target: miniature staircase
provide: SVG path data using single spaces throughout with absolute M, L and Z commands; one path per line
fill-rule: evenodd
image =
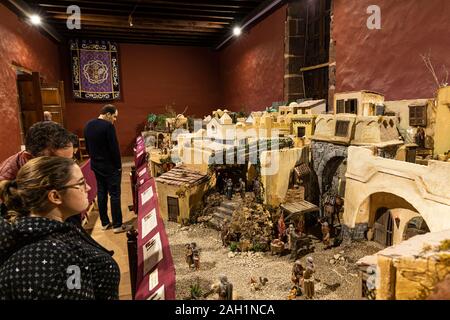
M 209 226 L 217 230 L 220 230 L 223 222 L 226 218 L 229 222 L 230 221 L 234 210 L 238 207 L 240 203 L 239 201 L 231 200 L 226 200 L 222 202 L 220 206 L 216 207 L 212 217 L 209 221 Z

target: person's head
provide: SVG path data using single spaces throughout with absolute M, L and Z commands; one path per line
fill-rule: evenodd
M 73 158 L 73 149 L 72 134 L 60 125 L 54 122 L 48 121 L 42 121 L 44 122 L 39 122 L 30 127 L 26 135 L 25 148 L 33 157 L 46 156 L 58 156 L 68 158 Z
M 17 212 L 18 216 L 25 216 L 29 215 L 47 217 L 62 221 L 73 215 L 80 213 L 88 207 L 88 202 L 87 193 L 90 189 L 85 180 L 80 168 L 70 159 L 59 157 L 38 157 L 27 162 L 19 171 L 15 181 L 11 181 L 7 180 L 0 182 L 0 196 L 4 201 L 9 210 Z
M 79 139 L 77 135 L 75 134 L 71 134 L 71 138 L 73 146 L 73 153 L 76 154 L 79 147 Z
M 48 111 L 44 111 L 44 121 L 52 121 L 52 117 L 51 112 Z
M 111 122 L 113 125 L 115 121 L 116 121 L 118 116 L 118 112 L 117 108 L 113 105 L 112 104 L 108 104 L 104 106 L 103 106 L 100 112 L 100 116 L 99 117 L 104 120 Z

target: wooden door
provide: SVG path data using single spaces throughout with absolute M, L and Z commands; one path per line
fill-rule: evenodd
M 43 111 L 49 111 L 52 116 L 52 121 L 56 122 L 60 124 L 65 128 L 65 121 L 64 112 L 65 108 L 64 89 L 64 85 L 62 80 L 60 82 L 52 84 L 43 84 L 41 87 L 41 93 L 42 99 Z
M 374 226 L 374 241 L 379 243 L 385 246 L 391 246 L 393 243 L 393 220 L 391 215 L 390 210 L 385 209 L 383 210 L 378 210 L 376 216 L 376 220 Z
M 179 211 L 179 207 L 178 198 L 174 197 L 167 197 L 168 211 L 168 217 L 169 221 L 176 222 L 178 222 Z
M 29 127 L 30 127 L 35 123 L 43 120 L 43 110 L 41 94 L 41 89 L 40 78 L 39 73 L 33 72 L 31 75 L 27 74 L 18 75 L 17 80 L 18 91 L 19 97 L 20 111 L 20 115 L 24 134 L 28 131 Z

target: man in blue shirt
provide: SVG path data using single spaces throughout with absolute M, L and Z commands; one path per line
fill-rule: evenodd
M 115 233 L 125 232 L 133 228 L 132 226 L 122 225 L 121 197 L 121 189 L 122 167 L 120 152 L 115 129 L 114 124 L 118 116 L 118 110 L 114 105 L 108 104 L 103 107 L 98 118 L 92 120 L 87 123 L 84 129 L 84 133 L 86 144 L 86 148 L 91 160 L 91 168 L 95 174 L 97 182 L 99 211 L 103 230 L 107 230 L 111 225 L 107 212 L 107 200 L 109 193 L 111 206 L 112 226 Z

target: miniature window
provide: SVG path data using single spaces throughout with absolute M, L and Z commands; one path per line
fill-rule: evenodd
M 345 113 L 357 114 L 358 99 L 350 99 L 346 101 L 345 102 Z
M 426 126 L 427 120 L 427 118 L 426 105 L 410 105 L 409 108 L 409 125 L 413 127 L 414 126 Z
M 216 128 L 213 124 L 211 127 L 211 131 L 214 133 L 216 133 Z
M 336 121 L 336 128 L 335 135 L 339 137 L 347 137 L 349 124 L 349 121 L 338 121 L 340 120 Z
M 297 130 L 297 137 L 301 137 L 300 138 L 305 136 L 306 134 L 306 128 L 304 127 L 298 127 Z
M 343 100 L 337 100 L 336 105 L 336 109 L 337 107 L 336 113 L 345 113 L 345 101 Z

